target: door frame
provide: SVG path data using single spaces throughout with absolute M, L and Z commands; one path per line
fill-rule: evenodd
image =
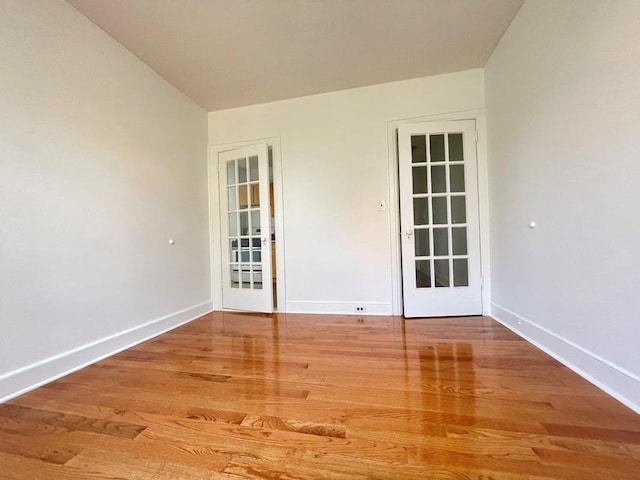
M 219 190 L 218 157 L 220 153 L 244 147 L 265 144 L 272 149 L 274 194 L 276 247 L 275 251 L 276 261 L 276 285 L 277 305 L 274 311 L 280 313 L 285 313 L 286 299 L 285 285 L 284 224 L 283 207 L 281 154 L 280 137 L 271 137 L 267 138 L 220 144 L 208 144 L 208 185 L 209 207 L 209 239 L 211 256 L 210 261 L 213 310 L 224 311 L 222 297 L 222 247 L 220 235 L 221 228 Z
M 477 137 L 476 150 L 478 173 L 478 192 L 480 243 L 480 267 L 482 279 L 482 311 L 484 316 L 490 314 L 491 285 L 490 278 L 489 218 L 488 169 L 486 123 L 486 113 L 484 109 L 477 109 L 465 111 L 394 120 L 387 122 L 388 183 L 390 235 L 391 254 L 390 263 L 391 269 L 392 315 L 403 315 L 403 299 L 401 262 L 399 166 L 396 131 L 399 125 L 436 121 L 461 120 L 474 120 L 476 124 Z

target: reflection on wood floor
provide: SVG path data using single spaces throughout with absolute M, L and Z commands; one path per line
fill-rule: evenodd
M 214 313 L 0 406 L 0 479 L 339 479 L 343 480 L 386 479 L 640 479 L 640 417 L 487 317 L 405 320 L 401 318 L 303 315 L 259 315 Z

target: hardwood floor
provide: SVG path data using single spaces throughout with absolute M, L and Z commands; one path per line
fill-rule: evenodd
M 0 406 L 0 479 L 314 479 L 362 480 L 367 479 L 494 479 L 640 479 L 640 417 L 488 317 L 406 320 L 394 317 L 291 315 L 270 316 L 214 313 Z

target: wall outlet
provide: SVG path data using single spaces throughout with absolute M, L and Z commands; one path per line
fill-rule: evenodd
M 355 312 L 358 313 L 365 313 L 366 311 L 366 307 L 364 306 L 358 305 L 360 306 L 355 306 Z

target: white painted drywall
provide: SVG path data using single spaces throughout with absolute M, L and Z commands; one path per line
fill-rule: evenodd
M 640 3 L 636 0 L 564 0 L 527 0 L 486 65 L 492 259 L 492 282 L 494 314 L 573 366 L 635 408 L 640 408 L 640 270 L 640 224 L 638 210 L 640 203 Z M 538 226 L 533 230 L 526 227 L 533 218 Z
M 215 145 L 279 136 L 281 140 L 286 292 L 286 309 L 290 312 L 354 313 L 354 305 L 366 305 L 367 313 L 390 314 L 393 277 L 391 270 L 392 259 L 390 210 L 397 207 L 391 204 L 386 211 L 378 211 L 378 200 L 389 202 L 389 181 L 387 133 L 388 121 L 484 108 L 484 87 L 482 69 L 458 73 L 379 85 L 209 113 L 209 143 Z
M 8 385 L 12 372 L 21 372 L 33 365 L 120 333 L 210 302 L 206 158 L 207 114 L 63 0 L 1 0 L 0 25 L 0 384 Z M 33 382 L 62 372 L 43 368 Z M 11 388 L 0 388 L 0 398 L 12 394 Z M 30 386 L 16 382 L 17 388 Z

